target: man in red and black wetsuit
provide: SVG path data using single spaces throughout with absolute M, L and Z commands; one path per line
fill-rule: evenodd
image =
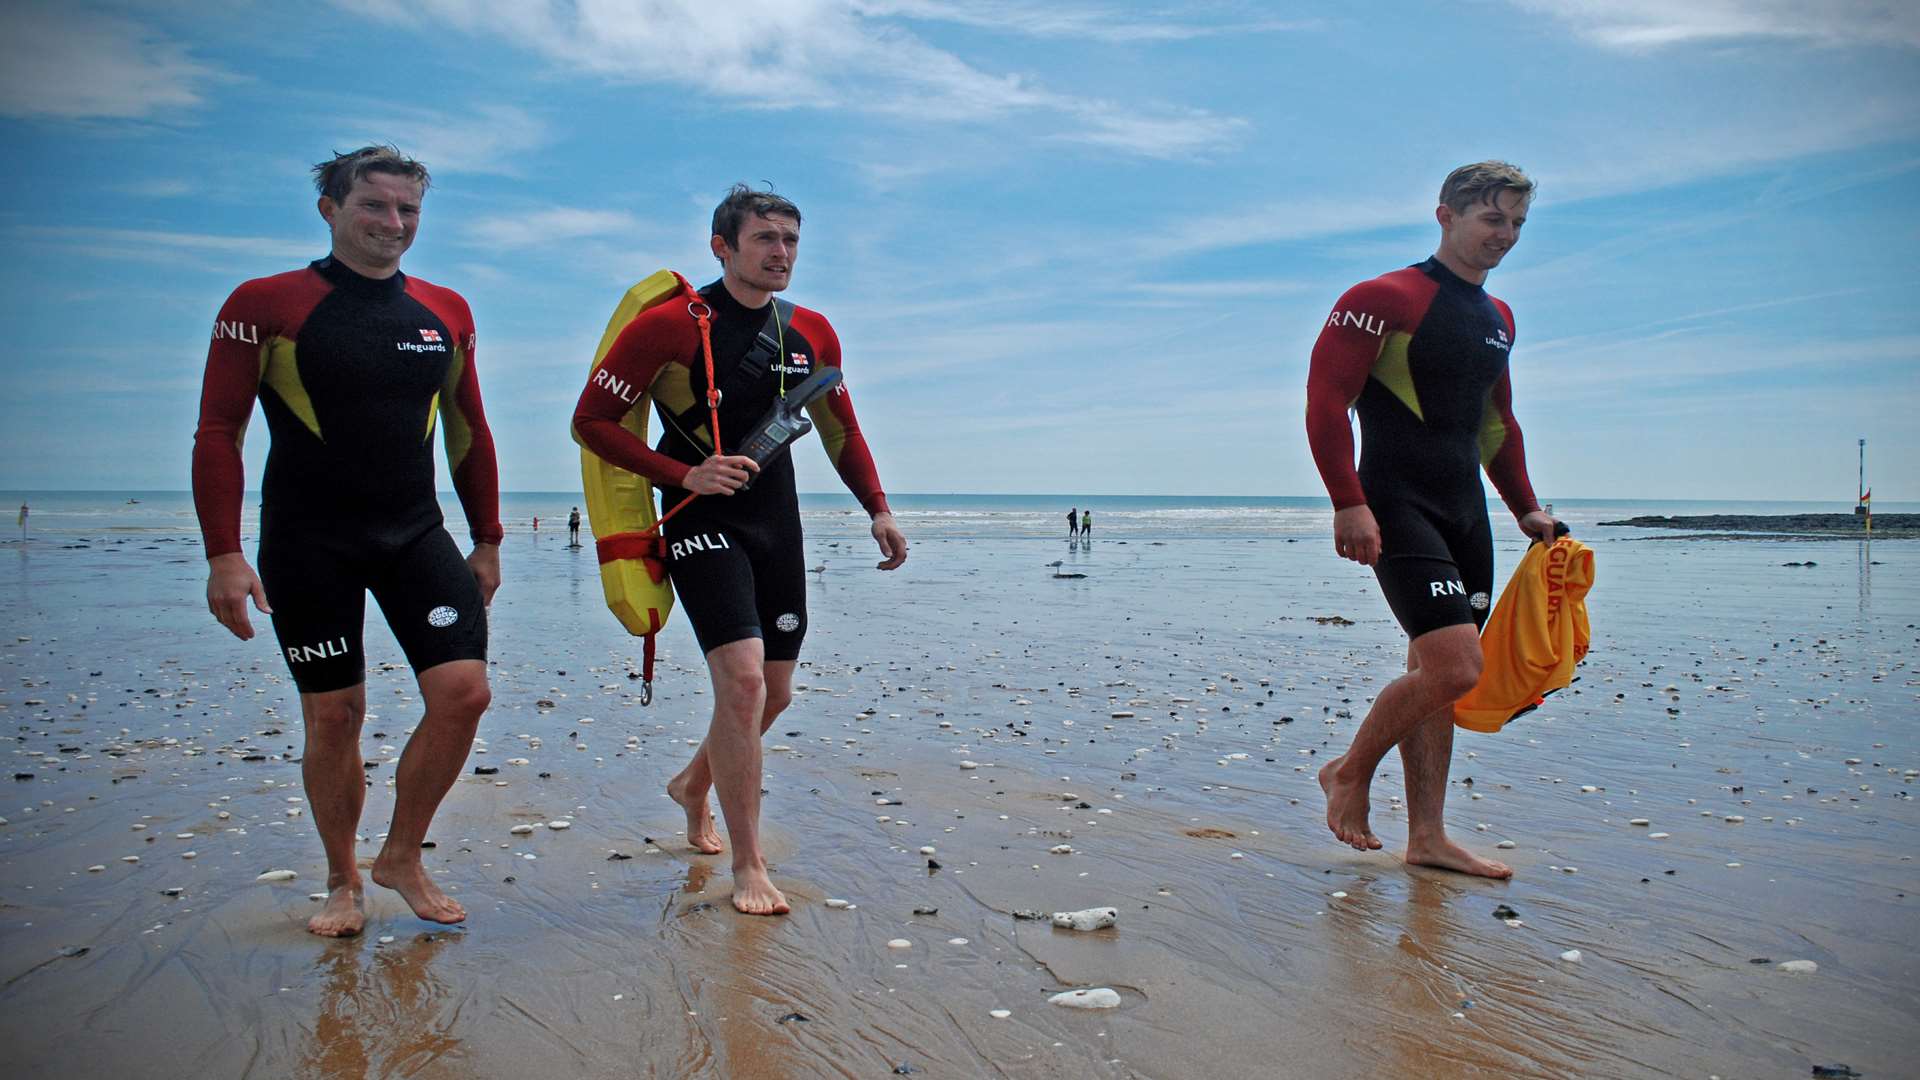
M 712 313 L 711 345 L 722 446 L 715 446 L 707 406 L 707 373 L 698 326 L 685 303 L 664 303 L 638 314 L 620 334 L 580 396 L 572 424 L 577 440 L 604 460 L 654 481 L 664 510 L 698 496 L 663 526 L 672 584 L 709 664 L 716 701 L 709 734 L 687 767 L 669 781 L 668 794 L 686 810 L 690 845 L 709 855 L 723 850 L 706 797 L 715 788 L 733 845 L 733 905 L 749 914 L 784 914 L 789 905 L 770 879 L 758 835 L 763 734 L 791 701 L 793 673 L 807 624 L 801 526 L 791 455 L 784 452 L 759 469 L 751 458 L 727 453 L 775 403 L 814 371 L 841 365 L 839 339 L 823 315 L 773 297 L 788 285 L 797 252 L 801 213 L 786 198 L 736 185 L 715 212 L 710 245 L 724 276 L 700 291 Z M 907 542 L 896 526 L 844 384 L 807 407 L 838 474 L 869 514 L 885 571 L 899 567 L 907 557 Z M 663 423 L 659 447 L 651 449 L 620 424 L 639 396 L 634 388 L 648 388 Z
M 1469 853 L 1446 837 L 1443 817 L 1453 733 L 1452 704 L 1476 685 L 1482 665 L 1478 631 L 1488 614 L 1493 584 L 1492 539 L 1479 474 L 1483 465 L 1524 534 L 1551 542 L 1556 522 L 1539 508 L 1527 477 L 1520 429 L 1512 414 L 1508 362 L 1515 329 L 1510 309 L 1483 289 L 1485 278 L 1520 237 L 1535 185 L 1511 164 L 1484 162 L 1455 170 L 1444 183 L 1436 213 L 1443 237 L 1432 259 L 1355 286 L 1340 298 L 1314 346 L 1308 380 L 1306 425 L 1312 453 L 1335 506 L 1334 533 L 1338 555 L 1373 567 L 1389 605 L 1411 640 L 1407 674 L 1382 689 L 1346 753 L 1320 769 L 1329 827 L 1344 842 L 1363 851 L 1382 847 L 1368 823 L 1370 782 L 1381 760 L 1397 744 L 1405 768 L 1409 822 L 1407 862 L 1492 877 L 1510 877 L 1510 867 Z M 1362 455 L 1356 470 L 1349 407 L 1357 411 L 1362 431 Z
M 416 675 L 426 710 L 398 763 L 392 826 L 370 872 L 376 883 L 397 890 L 420 918 L 459 923 L 467 914 L 430 879 L 421 862 L 421 845 L 437 807 L 461 771 L 490 694 L 486 674 L 487 606 L 500 581 L 497 471 L 474 366 L 474 325 L 467 304 L 457 293 L 399 273 L 399 260 L 414 238 L 429 177 L 424 167 L 390 147 L 365 147 L 315 167 L 319 212 L 331 229 L 332 253 L 303 269 L 245 282 L 226 300 L 214 328 L 192 461 L 195 501 L 209 559 L 208 604 L 218 621 L 243 640 L 254 636 L 246 601 L 269 616 L 298 688 L 305 726 L 302 778 L 328 861 L 328 899 L 308 928 L 323 936 L 352 936 L 366 920 L 354 839 L 367 788 L 358 742 L 366 709 L 362 633 L 366 592 L 372 591 Z M 241 552 L 239 529 L 244 483 L 240 443 L 257 397 L 272 439 L 262 484 L 257 576 Z M 441 427 L 455 489 L 465 510 L 474 548 L 464 559 L 448 534 L 434 489 L 434 427 Z

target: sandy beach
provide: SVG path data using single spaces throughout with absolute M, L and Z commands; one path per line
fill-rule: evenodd
M 426 864 L 472 914 L 456 929 L 415 920 L 395 894 L 372 887 L 364 936 L 323 942 L 304 931 L 326 872 L 299 783 L 299 706 L 269 633 L 241 644 L 204 612 L 204 561 L 189 528 L 57 530 L 0 547 L 0 719 L 15 740 L 0 808 L 0 1003 L 16 1076 L 601 1077 L 1799 1076 L 1841 1063 L 1869 1078 L 1915 1075 L 1909 1036 L 1920 1020 L 1915 612 L 1920 612 L 1920 543 L 1663 539 L 1575 525 L 1598 555 L 1593 649 L 1577 683 L 1498 735 L 1459 734 L 1448 811 L 1456 838 L 1517 868 L 1508 884 L 1401 866 L 1398 761 L 1375 782 L 1373 819 L 1389 850 L 1362 856 L 1329 836 L 1313 770 L 1350 739 L 1371 698 L 1403 665 L 1402 641 L 1367 571 L 1333 557 L 1320 510 L 1258 528 L 1100 508 L 1101 538 L 1070 552 L 1055 514 L 960 520 L 901 501 L 913 559 L 884 576 L 851 518 L 808 514 L 811 628 L 795 705 L 767 736 L 765 827 L 775 880 L 795 905 L 785 918 L 743 917 L 728 906 L 727 858 L 694 855 L 663 786 L 705 731 L 706 674 L 682 621 L 667 631 L 654 704 L 638 705 L 638 647 L 604 610 L 593 556 L 514 521 L 492 617 L 494 702 L 475 752 L 433 826 Z M 420 707 L 412 679 L 378 616 L 369 619 L 368 799 L 361 852 L 370 861 L 392 806 L 392 766 Z M 1116 907 L 1114 927 L 1081 933 L 1021 914 Z M 1112 988 L 1118 1008 L 1081 1011 L 1048 1003 L 1073 988 Z M 1503 535 L 1501 581 L 1522 549 Z

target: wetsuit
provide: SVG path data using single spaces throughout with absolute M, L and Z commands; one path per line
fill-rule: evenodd
M 1485 623 L 1493 584 L 1492 540 L 1479 473 L 1483 466 L 1516 519 L 1539 508 L 1525 470 L 1521 431 L 1512 414 L 1508 362 L 1515 326 L 1508 306 L 1432 259 L 1357 285 L 1341 297 L 1314 346 L 1307 386 L 1306 426 L 1313 455 L 1336 509 L 1367 504 L 1380 528 L 1382 551 L 1374 569 L 1396 618 L 1411 637 L 1450 625 Z M 1362 435 L 1360 466 L 1355 469 L 1350 407 L 1358 413 Z
M 233 292 L 218 315 L 210 348 L 192 463 L 195 500 L 208 558 L 238 551 L 244 479 L 240 445 L 257 396 L 272 438 L 261 486 L 261 531 L 257 564 L 277 635 L 301 692 L 325 692 L 364 681 L 363 629 L 365 593 L 371 590 L 415 672 L 455 659 L 486 659 L 485 608 L 470 568 L 446 530 L 435 491 L 432 440 L 436 424 L 443 426 L 447 460 L 475 543 L 500 543 L 496 459 L 474 368 L 474 326 L 465 300 L 448 290 L 402 274 L 370 280 L 328 257 L 300 270 L 246 282 Z
M 767 661 L 796 660 L 807 624 L 801 526 L 791 453 L 769 461 L 746 491 L 699 497 L 664 525 L 670 579 L 703 651 L 746 638 L 762 638 Z M 659 487 L 662 510 L 678 505 L 688 494 L 681 486 L 689 469 L 714 453 L 706 402 L 707 378 L 697 324 L 682 301 L 670 301 L 642 312 L 620 333 L 579 399 L 572 425 L 580 443 L 611 464 L 646 476 Z M 717 281 L 700 291 L 713 311 L 711 338 L 716 379 L 723 392 L 719 410 L 722 452 L 730 452 L 776 400 L 818 368 L 842 363 L 837 336 L 823 315 L 782 301 L 748 310 Z M 871 515 L 887 511 L 887 502 L 844 384 L 808 406 L 810 418 L 843 482 Z M 656 448 L 649 448 L 619 423 L 645 390 L 658 410 L 662 433 Z M 765 363 L 741 370 L 758 333 L 778 343 Z

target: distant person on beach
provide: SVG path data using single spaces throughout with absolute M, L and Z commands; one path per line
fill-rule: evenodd
M 1091 533 L 1091 511 L 1090 509 L 1081 513 L 1080 524 L 1081 539 L 1084 541 L 1090 541 Z
M 244 641 L 255 634 L 245 604 L 269 615 L 299 692 L 305 730 L 301 776 L 328 862 L 327 900 L 307 926 L 315 934 L 338 938 L 360 933 L 366 915 L 355 843 L 367 786 L 359 745 L 366 700 L 362 635 L 366 593 L 371 590 L 416 676 L 426 711 L 398 762 L 392 823 L 370 870 L 374 882 L 397 891 L 417 916 L 437 923 L 461 923 L 467 912 L 436 885 L 421 862 L 421 847 L 436 809 L 461 770 L 488 702 L 486 608 L 500 582 L 497 461 L 474 370 L 474 321 L 459 294 L 399 272 L 399 261 L 414 239 L 429 178 L 426 168 L 389 146 L 367 146 L 314 166 L 319 212 L 331 231 L 332 253 L 305 268 L 241 284 L 222 307 L 214 327 L 193 454 L 194 497 L 209 562 L 208 605 L 217 620 Z M 244 483 L 240 442 L 258 397 L 272 440 L 262 484 L 257 576 L 241 551 L 240 522 Z M 474 546 L 464 559 L 445 527 L 436 494 L 431 435 L 437 423 Z
M 581 517 L 578 506 L 572 508 L 568 520 L 569 538 L 570 546 L 579 547 L 579 533 L 581 522 Z
M 27 538 L 27 525 L 30 512 L 28 504 L 23 502 L 19 510 L 18 515 L 17 523 L 20 529 L 21 537 L 23 541 Z
M 537 515 L 532 517 L 532 532 L 537 534 L 539 527 L 539 519 Z
M 1311 451 L 1334 504 L 1334 541 L 1339 556 L 1373 567 L 1391 610 L 1411 640 L 1407 673 L 1382 689 L 1346 753 L 1320 768 L 1329 828 L 1339 839 L 1362 851 L 1383 846 L 1369 825 L 1369 792 L 1374 773 L 1389 750 L 1398 745 L 1405 773 L 1409 827 L 1406 862 L 1497 878 L 1510 877 L 1509 866 L 1471 854 L 1447 838 L 1443 813 L 1453 739 L 1453 703 L 1476 685 L 1482 664 L 1478 630 L 1488 615 L 1493 585 L 1492 538 L 1479 476 L 1482 464 L 1525 535 L 1551 543 L 1556 522 L 1540 509 L 1527 476 L 1521 433 L 1512 413 L 1508 363 L 1515 328 L 1509 307 L 1486 292 L 1482 283 L 1518 239 L 1534 193 L 1534 182 L 1512 165 L 1492 161 L 1457 168 L 1444 182 L 1435 214 L 1443 233 L 1436 254 L 1424 262 L 1357 285 L 1341 296 L 1314 346 L 1308 377 L 1306 423 Z M 1356 471 L 1349 407 L 1359 414 L 1363 453 Z
M 1069 528 L 1069 536 L 1071 541 L 1077 538 L 1079 531 L 1077 512 L 1077 508 L 1071 508 L 1067 517 Z
M 717 406 L 722 445 L 714 446 L 700 331 L 685 302 L 661 304 L 637 315 L 618 336 L 579 399 L 573 422 L 578 441 L 606 461 L 654 480 L 666 510 L 698 495 L 663 527 L 672 584 L 709 664 L 715 699 L 710 731 L 691 761 L 666 788 L 686 812 L 688 843 L 708 855 L 724 850 L 706 799 L 716 789 L 733 847 L 733 905 L 746 914 L 784 914 L 790 907 L 769 876 L 759 837 L 762 736 L 791 701 L 793 675 L 807 623 L 801 525 L 790 452 L 760 464 L 723 448 L 744 436 L 785 392 L 817 370 L 841 365 L 839 339 L 823 315 L 773 297 L 789 285 L 799 240 L 801 212 L 786 198 L 736 184 L 714 213 L 710 249 L 723 268 L 723 277 L 700 291 L 712 313 L 712 370 L 722 392 Z M 871 532 L 890 571 L 904 563 L 909 548 L 889 508 L 844 384 L 806 407 L 841 478 L 871 516 Z M 651 449 L 620 424 L 634 402 L 631 387 L 648 387 L 663 422 L 659 447 Z

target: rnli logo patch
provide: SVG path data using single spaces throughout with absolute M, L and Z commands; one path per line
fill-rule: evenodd
M 445 628 L 457 623 L 459 616 L 458 612 L 454 607 L 442 605 L 434 608 L 428 613 L 427 620 L 430 625 L 436 628 Z

